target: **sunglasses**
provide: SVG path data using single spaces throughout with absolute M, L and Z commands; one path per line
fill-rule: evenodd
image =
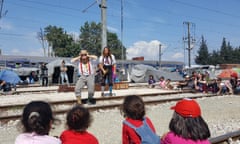
M 87 54 L 81 54 L 81 56 L 87 56 Z

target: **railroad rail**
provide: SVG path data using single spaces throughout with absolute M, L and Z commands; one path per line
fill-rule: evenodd
M 212 143 L 210 144 L 221 144 L 225 143 L 230 144 L 234 142 L 232 141 L 237 141 L 237 139 L 240 144 L 240 130 L 238 130 L 236 131 L 227 133 L 213 138 L 211 138 L 208 140 Z
M 200 94 L 185 96 L 186 95 L 179 96 L 179 94 L 186 93 L 188 92 L 165 92 L 165 93 L 158 94 L 160 93 L 146 94 L 139 94 L 137 95 L 142 97 L 146 105 L 157 104 L 165 103 L 168 102 L 181 100 L 183 97 L 192 98 L 197 98 L 208 97 L 217 96 L 214 94 Z M 85 105 L 92 111 L 93 111 L 101 109 L 106 109 L 119 108 L 125 96 L 115 96 L 111 97 L 100 97 L 95 99 L 97 104 L 93 105 Z M 4 110 L 5 111 L 11 111 L 9 110 L 17 111 L 17 110 L 21 111 L 25 105 L 26 104 L 16 104 L 14 105 L 1 105 L 0 108 L 2 114 L 0 116 L 0 121 L 5 122 L 12 120 L 20 119 L 21 115 L 19 111 L 17 114 L 9 114 L 6 112 L 7 114 L 4 114 Z M 49 102 L 53 108 L 54 113 L 57 114 L 64 114 L 77 102 L 74 100 L 65 100 L 63 101 L 57 101 Z M 171 99 L 170 96 L 167 97 L 163 97 L 166 95 L 171 95 Z M 63 107 L 63 104 L 65 108 L 61 108 Z M 15 112 L 10 112 L 13 113 Z
M 186 95 L 192 91 L 183 91 L 167 92 L 159 94 L 160 93 L 144 94 L 139 94 L 137 95 L 142 97 L 146 105 L 151 105 L 164 103 L 168 102 L 177 101 L 183 98 L 183 97 L 178 96 L 181 94 L 185 94 Z M 96 105 L 86 105 L 91 111 L 104 110 L 108 109 L 119 108 L 122 103 L 122 101 L 124 98 L 124 96 L 115 96 L 111 97 L 100 97 L 95 99 L 96 101 Z M 231 141 L 235 141 L 240 140 L 240 130 L 232 132 L 230 132 L 216 137 L 210 138 L 209 137 L 209 141 L 213 144 L 222 144 L 226 143 L 231 144 Z M 56 101 L 50 102 L 51 105 L 55 114 L 64 114 L 77 102 L 74 100 L 66 100 L 62 101 Z M 0 115 L 0 122 L 2 123 L 6 123 L 11 120 L 15 120 L 20 119 L 21 115 L 19 112 L 18 114 L 6 115 Z M 17 109 L 22 110 L 22 108 L 26 105 L 24 104 L 18 104 L 14 105 L 1 105 L 0 108 L 1 112 L 5 110 Z M 217 96 L 214 94 L 203 94 L 197 93 L 193 96 L 191 92 L 191 95 L 187 96 L 184 97 L 187 98 L 192 98 L 196 99 L 197 98 L 210 97 Z M 63 105 L 67 105 L 70 107 L 61 108 L 63 109 L 58 109 L 58 106 L 62 106 Z M 167 97 L 163 97 L 167 95 L 169 96 Z

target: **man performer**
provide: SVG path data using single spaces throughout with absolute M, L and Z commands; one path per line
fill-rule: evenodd
M 107 47 L 106 46 L 103 50 L 102 54 L 99 59 L 100 69 L 102 70 L 103 76 L 101 84 L 101 96 L 104 96 L 105 85 L 106 81 L 107 80 L 109 87 L 109 95 L 112 96 L 113 79 L 113 75 L 116 74 L 116 63 L 115 56 L 112 54 L 111 53 L 110 49 Z
M 93 104 L 92 100 L 94 95 L 95 86 L 94 82 L 95 74 L 94 67 L 92 61 L 97 59 L 97 56 L 93 55 L 89 55 L 87 51 L 82 49 L 79 55 L 80 56 L 71 59 L 71 62 L 75 62 L 78 61 L 78 69 L 80 77 L 79 78 L 76 84 L 75 89 L 75 95 L 77 99 L 77 103 L 80 104 L 81 104 L 81 91 L 84 86 L 87 85 L 88 91 L 88 104 Z

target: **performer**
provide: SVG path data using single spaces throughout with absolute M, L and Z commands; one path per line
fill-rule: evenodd
M 95 76 L 94 72 L 94 67 L 92 61 L 97 59 L 97 56 L 93 55 L 88 55 L 88 52 L 85 50 L 81 50 L 79 56 L 72 59 L 71 58 L 71 62 L 74 62 L 79 61 L 78 68 L 80 77 L 79 78 L 76 84 L 75 89 L 75 95 L 77 99 L 77 103 L 80 104 L 81 104 L 81 90 L 85 85 L 86 84 L 88 88 L 88 104 L 93 104 L 92 100 L 94 95 L 94 88 L 95 90 L 94 80 Z
M 107 47 L 106 47 L 103 49 L 102 56 L 101 55 L 99 59 L 100 69 L 102 70 L 103 76 L 101 84 L 101 96 L 104 96 L 104 92 L 106 80 L 106 78 L 109 86 L 109 92 L 110 94 L 108 95 L 112 96 L 113 77 L 114 74 L 116 74 L 116 63 L 115 56 L 112 54 L 111 53 L 110 49 Z
M 68 70 L 66 64 L 65 66 L 65 61 L 63 60 L 61 64 L 60 70 L 61 72 L 60 71 L 61 79 L 61 84 L 64 85 L 64 81 L 65 79 L 67 84 L 69 87 L 69 82 L 68 78 L 67 71 Z

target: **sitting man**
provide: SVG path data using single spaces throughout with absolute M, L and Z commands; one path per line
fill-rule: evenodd
M 1 80 L 0 81 L 0 90 L 3 90 L 3 92 L 7 92 L 11 91 L 11 84 L 6 82 L 7 81 Z

